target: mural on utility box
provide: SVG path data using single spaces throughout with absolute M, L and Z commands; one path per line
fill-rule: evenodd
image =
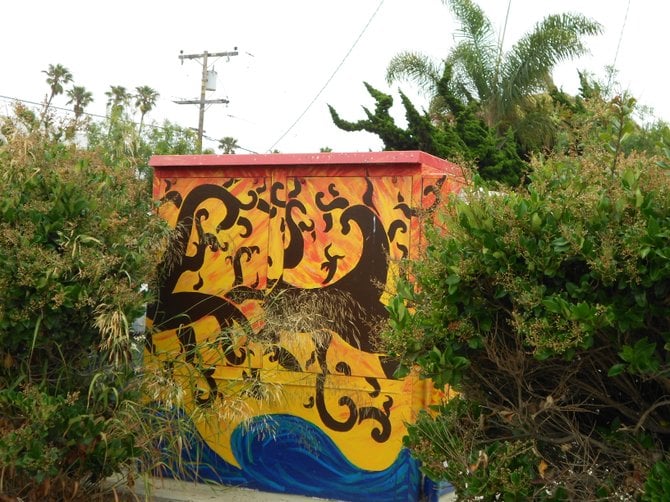
M 402 446 L 404 424 L 416 410 L 436 398 L 430 384 L 413 377 L 394 379 L 395 363 L 381 352 L 375 334 L 386 317 L 385 303 L 393 287 L 395 262 L 416 253 L 420 237 L 419 210 L 436 204 L 442 194 L 455 190 L 458 183 L 444 176 L 429 178 L 407 175 L 352 176 L 344 167 L 340 171 L 319 167 L 291 175 L 280 169 L 237 170 L 228 168 L 204 176 L 193 169 L 189 176 L 156 177 L 154 195 L 163 202 L 159 212 L 176 229 L 174 244 L 163 260 L 161 285 L 157 302 L 148 308 L 148 321 L 152 331 L 145 356 L 146 365 L 159 364 L 169 368 L 177 382 L 193 392 L 184 399 L 185 412 L 190 414 L 197 405 L 221 410 L 195 422 L 203 442 L 198 476 L 265 490 L 355 500 L 372 491 L 387 500 L 408 500 L 408 490 L 418 496 L 422 485 L 417 467 Z M 231 396 L 241 396 L 234 406 L 244 406 L 244 413 L 230 413 Z

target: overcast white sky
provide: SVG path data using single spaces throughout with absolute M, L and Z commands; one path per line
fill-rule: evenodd
M 332 124 L 326 104 L 332 104 L 346 120 L 363 118 L 361 107 L 374 105 L 361 82 L 365 81 L 397 97 L 397 85 L 390 89 L 383 80 L 390 57 L 403 50 L 418 50 L 437 59 L 444 57 L 454 44 L 455 27 L 447 7 L 439 0 L 203 0 L 177 1 L 119 0 L 107 2 L 19 0 L 3 2 L 0 24 L 0 44 L 3 53 L 0 86 L 0 112 L 7 112 L 10 102 L 5 97 L 41 102 L 49 90 L 42 72 L 51 64 L 61 63 L 73 73 L 75 83 L 92 91 L 95 99 L 88 112 L 105 115 L 106 92 L 110 85 L 122 85 L 131 90 L 140 85 L 149 85 L 161 93 L 160 101 L 147 120 L 161 121 L 165 118 L 186 127 L 198 127 L 198 105 L 176 105 L 172 100 L 198 98 L 202 68 L 197 60 L 179 61 L 179 53 L 225 52 L 238 48 L 239 56 L 212 61 L 219 77 L 216 92 L 208 92 L 207 99 L 228 98 L 229 105 L 210 105 L 205 114 L 205 134 L 212 138 L 234 136 L 242 147 L 261 154 L 275 148 L 285 153 L 315 152 L 325 145 L 339 152 L 381 150 L 381 142 L 374 134 L 342 132 Z M 549 13 L 579 12 L 604 24 L 604 35 L 588 39 L 592 55 L 560 67 L 555 74 L 556 83 L 570 93 L 577 89 L 577 68 L 603 76 L 605 66 L 616 62 L 619 82 L 660 118 L 670 121 L 670 101 L 667 97 L 669 67 L 667 59 L 670 4 L 663 0 L 512 0 L 505 41 L 511 43 Z M 477 0 L 499 30 L 504 23 L 508 0 Z M 407 83 L 400 85 L 420 109 L 425 103 Z M 64 107 L 67 99 L 59 95 L 53 104 Z M 402 117 L 402 107 L 396 98 L 395 115 Z M 216 147 L 217 141 L 205 141 L 205 146 Z M 314 99 L 332 76 L 324 91 Z

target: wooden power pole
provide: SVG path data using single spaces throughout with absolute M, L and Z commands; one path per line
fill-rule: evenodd
M 197 143 L 196 147 L 199 153 L 202 153 L 202 144 L 204 129 L 204 121 L 205 105 L 220 103 L 226 104 L 230 102 L 226 99 L 216 99 L 206 100 L 206 93 L 209 74 L 208 63 L 208 57 L 226 57 L 238 55 L 236 46 L 233 51 L 226 52 L 210 53 L 206 51 L 200 54 L 180 54 L 179 57 L 182 61 L 182 65 L 184 59 L 198 59 L 202 58 L 202 71 L 200 100 L 184 100 L 174 101 L 178 104 L 199 104 L 199 117 Z

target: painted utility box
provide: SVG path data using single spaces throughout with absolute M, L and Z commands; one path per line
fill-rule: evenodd
M 154 192 L 162 216 L 177 230 L 175 246 L 167 256 L 158 301 L 148 309 L 147 322 L 152 331 L 144 363 L 169 366 L 185 390 L 184 412 L 191 415 L 200 435 L 200 455 L 194 476 L 264 490 L 343 500 L 418 500 L 426 496 L 426 486 L 416 464 L 402 445 L 405 425 L 418 411 L 441 397 L 429 383 L 413 377 L 394 379 L 395 363 L 383 354 L 374 334 L 386 317 L 385 304 L 392 294 L 398 261 L 418 255 L 421 245 L 421 214 L 462 186 L 461 170 L 456 165 L 421 152 L 408 152 L 241 155 L 157 156 L 150 161 L 155 173 Z M 213 409 L 213 413 L 193 414 L 196 404 Z

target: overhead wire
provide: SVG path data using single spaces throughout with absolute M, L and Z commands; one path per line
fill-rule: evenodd
M 337 74 L 356 46 L 365 33 L 382 6 L 385 0 L 380 0 L 378 5 L 357 37 L 347 52 L 326 81 L 307 106 L 288 128 L 267 150 L 267 152 L 273 151 L 277 144 L 296 126 L 309 110 Z
M 512 0 L 509 0 L 506 12 L 505 20 L 501 34 L 499 37 L 499 61 L 500 61 L 504 43 L 505 41 L 506 32 L 508 24 Z
M 505 19 L 502 31 L 499 36 L 498 45 L 498 54 L 496 63 L 495 76 L 495 85 L 498 86 L 500 67 L 502 60 L 503 51 L 503 47 L 505 40 L 506 32 L 508 24 L 512 0 L 508 0 L 508 4 Z
M 610 70 L 606 88 L 606 92 L 609 92 L 610 88 L 620 49 L 624 32 L 628 17 L 630 6 L 630 0 L 628 0 L 623 22 L 622 25 L 619 36 L 612 65 L 611 66 L 611 72 Z
M 44 103 L 40 103 L 24 99 L 4 95 L 0 95 L 0 99 L 8 101 L 20 102 L 20 103 L 37 106 L 44 106 Z M 82 115 L 104 120 L 110 117 L 107 116 L 93 113 L 84 111 Z M 54 105 L 50 105 L 48 108 L 61 111 L 71 114 L 75 112 L 71 109 L 70 109 Z M 165 126 L 149 123 L 144 123 L 142 127 L 147 127 L 155 129 L 165 129 Z M 258 153 L 254 151 L 240 146 L 237 148 L 252 153 Z M 208 136 L 203 136 L 212 141 L 217 141 L 219 140 Z M 139 127 L 139 122 L 133 121 L 129 122 Z
M 44 106 L 44 103 L 40 103 L 28 100 L 4 95 L 0 95 L 0 99 L 3 99 L 9 101 L 14 101 L 22 103 L 41 107 Z M 109 118 L 109 115 L 104 115 L 83 111 L 82 115 L 104 120 Z M 67 108 L 51 104 L 49 105 L 49 109 L 59 110 L 70 114 L 74 114 L 74 110 Z M 152 128 L 157 129 L 165 129 L 164 126 L 148 123 L 144 123 L 143 126 Z M 139 125 L 139 122 L 131 120 L 129 122 L 135 125 Z
M 42 103 L 15 97 L 0 95 L 0 99 L 18 102 L 25 104 L 43 107 L 45 103 Z M 51 104 L 48 109 L 58 110 L 70 114 L 74 113 L 73 109 L 63 107 Z M 82 115 L 104 120 L 109 118 L 109 116 L 83 111 Z M 149 127 L 155 129 L 165 129 L 165 126 L 149 123 L 144 123 L 142 127 Z M 129 122 L 139 127 L 139 122 L 130 119 Z
M 44 106 L 44 103 L 40 103 L 28 100 L 8 96 L 0 95 L 0 99 L 3 99 L 9 101 L 14 101 L 22 103 L 27 104 L 38 106 Z M 75 113 L 72 109 L 61 107 L 54 105 L 50 105 L 49 108 L 57 110 L 64 111 L 68 113 Z M 92 113 L 88 112 L 83 112 L 83 114 L 89 116 L 103 119 L 107 118 L 106 116 Z

